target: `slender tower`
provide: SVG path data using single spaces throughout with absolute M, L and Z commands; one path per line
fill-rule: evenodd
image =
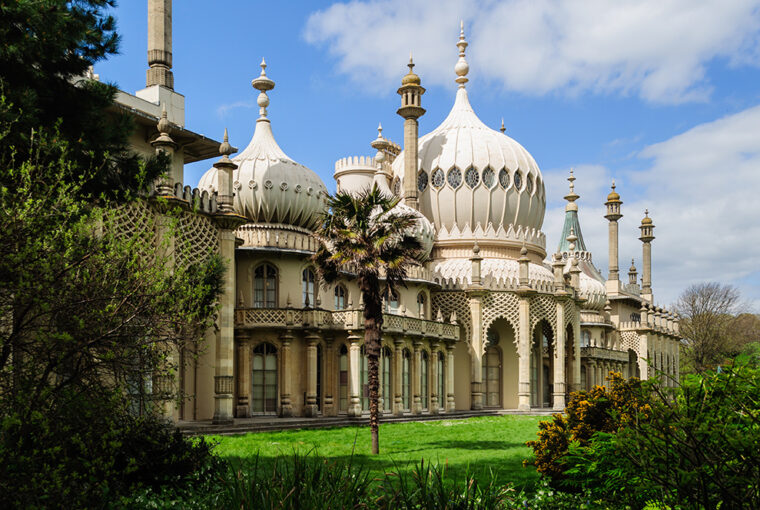
M 651 243 L 655 238 L 653 232 L 655 227 L 652 220 L 648 215 L 647 209 L 640 225 L 641 235 L 639 239 L 643 242 L 643 264 L 642 285 L 641 296 L 650 303 L 653 303 L 653 294 L 651 284 Z
M 149 68 L 146 73 L 146 87 L 160 85 L 173 90 L 174 86 L 172 67 L 172 0 L 148 0 L 148 60 Z
M 609 222 L 609 273 L 606 286 L 608 293 L 619 293 L 620 289 L 618 258 L 618 220 L 622 218 L 621 209 L 622 202 L 619 195 L 615 190 L 616 186 L 613 179 L 610 193 L 605 204 L 607 213 L 605 217 Z
M 425 109 L 421 107 L 421 96 L 425 93 L 425 89 L 420 85 L 420 77 L 413 72 L 414 63 L 410 53 L 409 65 L 409 72 L 402 79 L 402 84 L 397 92 L 401 97 L 401 107 L 397 110 L 397 114 L 404 118 L 404 162 L 403 199 L 405 204 L 416 209 L 418 208 L 417 188 L 418 158 L 418 118 L 425 114 Z

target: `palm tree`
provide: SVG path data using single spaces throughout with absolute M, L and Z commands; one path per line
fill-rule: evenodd
M 382 305 L 382 296 L 385 291 L 393 292 L 396 287 L 405 285 L 404 280 L 409 266 L 418 265 L 416 257 L 420 256 L 421 244 L 412 234 L 412 229 L 417 221 L 416 215 L 406 207 L 394 209 L 399 203 L 399 199 L 388 195 L 375 186 L 354 194 L 339 192 L 327 200 L 328 208 L 314 234 L 320 245 L 313 259 L 323 283 L 335 282 L 341 271 L 356 275 L 364 306 L 365 349 L 368 359 L 370 422 L 373 455 L 379 453 L 378 423 L 379 361 L 381 346 L 381 331 L 383 322 Z

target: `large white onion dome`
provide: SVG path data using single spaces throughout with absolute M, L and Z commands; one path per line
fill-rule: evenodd
M 275 141 L 266 109 L 269 103 L 266 92 L 275 86 L 265 73 L 266 64 L 263 59 L 261 75 L 252 82 L 253 87 L 260 90 L 257 102 L 260 108 L 260 116 L 257 121 L 254 134 L 248 146 L 232 160 L 238 167 L 233 174 L 234 205 L 235 212 L 248 218 L 251 222 L 274 224 L 285 227 L 291 227 L 313 230 L 318 224 L 320 215 L 324 210 L 328 193 L 324 184 L 315 172 L 289 158 Z M 216 191 L 216 169 L 212 168 L 203 175 L 198 186 L 201 190 Z
M 529 152 L 513 139 L 496 130 L 491 129 L 478 118 L 469 102 L 467 91 L 464 86 L 468 69 L 464 56 L 465 41 L 462 33 L 459 44 L 460 58 L 456 67 L 458 88 L 454 105 L 446 119 L 435 130 L 419 138 L 418 174 L 412 177 L 417 183 L 419 208 L 435 225 L 440 240 L 481 238 L 504 239 L 519 247 L 523 241 L 545 248 L 545 238 L 540 231 L 543 223 L 546 202 L 543 178 L 536 162 Z M 404 189 L 404 157 L 400 154 L 393 163 L 394 189 Z

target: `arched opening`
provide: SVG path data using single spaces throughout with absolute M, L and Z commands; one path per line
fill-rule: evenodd
M 347 412 L 348 406 L 348 351 L 346 345 L 341 345 L 339 352 L 339 412 Z
M 382 395 L 383 402 L 382 411 L 390 412 L 392 408 L 392 401 L 391 388 L 392 374 L 391 370 L 392 364 L 392 352 L 390 348 L 384 347 L 381 352 Z
M 636 352 L 632 349 L 628 349 L 628 378 L 634 378 L 632 377 L 640 378 L 640 371 L 638 361 L 638 356 Z
M 346 303 L 347 291 L 343 285 L 336 285 L 334 291 L 334 310 L 344 310 L 346 307 Z
M 399 308 L 399 298 L 398 294 L 394 289 L 393 291 L 386 287 L 383 297 L 384 313 L 396 313 Z
M 422 351 L 421 355 L 420 372 L 420 397 L 422 410 L 427 411 L 429 407 L 428 403 L 429 399 L 429 387 L 428 383 L 429 365 L 429 357 L 427 351 Z
M 404 411 L 410 411 L 410 388 L 411 384 L 410 373 L 410 366 L 411 356 L 408 349 L 403 349 L 402 374 L 402 403 Z
M 419 318 L 423 319 L 427 319 L 426 302 L 426 297 L 424 292 L 420 292 L 417 296 L 417 300 L 418 314 Z
M 547 321 L 543 319 L 536 324 L 533 331 L 530 362 L 531 372 L 531 406 L 536 407 L 551 407 L 552 403 L 553 373 L 553 369 L 554 357 L 553 353 L 554 345 L 553 331 L 550 325 Z
M 316 306 L 315 283 L 315 276 L 313 270 L 310 268 L 305 268 L 302 272 L 302 305 L 307 308 Z
M 501 408 L 501 352 L 498 346 L 500 342 L 500 336 L 494 328 L 488 328 L 486 346 L 482 361 L 483 393 L 484 407 L 493 408 Z
M 268 263 L 257 266 L 254 270 L 254 293 L 253 306 L 256 308 L 275 308 L 277 305 L 277 271 L 276 267 Z
M 262 343 L 253 348 L 252 379 L 252 414 L 275 414 L 277 411 L 277 378 L 278 374 L 277 365 L 277 350 L 272 344 L 266 343 Z

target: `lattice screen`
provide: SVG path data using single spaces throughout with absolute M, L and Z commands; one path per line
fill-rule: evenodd
M 433 309 L 435 313 L 440 309 L 445 320 L 450 320 L 451 313 L 455 311 L 458 323 L 465 333 L 465 340 L 469 343 L 471 336 L 472 322 L 469 304 L 469 299 L 464 292 L 456 291 L 444 291 L 432 294 L 432 301 Z
M 519 336 L 518 332 L 519 328 L 519 299 L 515 294 L 507 292 L 490 292 L 484 297 L 483 304 L 483 330 L 487 332 L 491 324 L 496 320 L 502 318 L 510 323 L 515 333 L 514 338 L 515 345 L 517 345 L 519 340 Z
M 535 326 L 541 319 L 545 319 L 548 321 L 554 332 L 553 338 L 556 338 L 556 305 L 554 299 L 549 296 L 538 295 L 530 298 L 530 328 L 532 332 Z
M 219 243 L 217 227 L 204 215 L 184 212 L 178 222 L 175 242 L 176 264 L 181 265 L 187 265 L 203 261 L 212 254 L 217 252 Z
M 113 222 L 110 226 L 115 230 L 114 235 L 121 237 L 128 237 L 139 236 L 145 243 L 155 244 L 155 212 L 143 202 L 138 200 L 119 206 L 113 210 Z
M 634 350 L 637 354 L 638 358 L 639 357 L 643 356 L 641 352 L 639 339 L 639 335 L 634 331 L 625 331 L 620 333 L 621 337 L 621 348 L 626 351 L 630 349 Z

